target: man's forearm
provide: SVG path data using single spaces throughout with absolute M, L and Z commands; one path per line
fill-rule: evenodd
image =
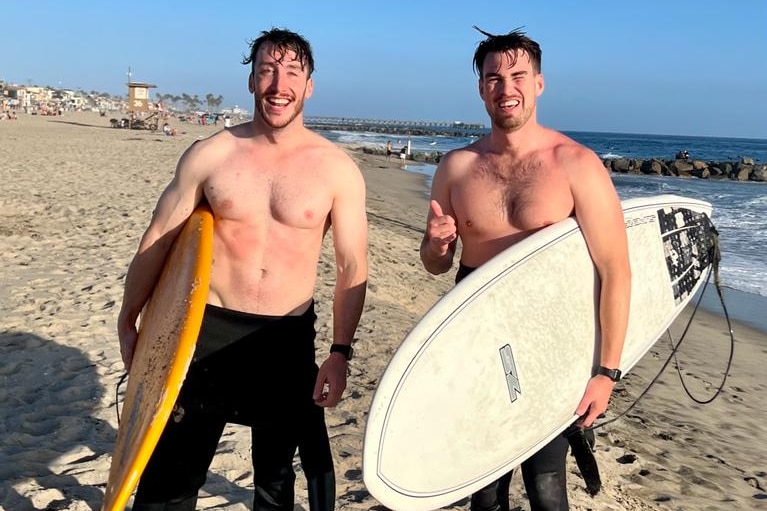
M 630 275 L 608 276 L 603 280 L 600 295 L 600 317 L 602 341 L 600 351 L 600 365 L 610 368 L 619 368 L 627 328 L 630 303 Z
M 123 298 L 119 319 L 120 323 L 129 322 L 134 324 L 145 304 L 148 300 L 160 276 L 168 253 L 172 244 L 172 240 L 158 239 L 147 248 L 142 248 L 146 241 L 142 239 L 142 245 L 130 264 L 125 280 Z
M 337 344 L 350 345 L 355 333 L 360 320 L 364 304 L 366 293 L 366 281 L 354 285 L 348 286 L 337 282 L 334 300 L 333 311 L 333 343 Z
M 337 268 L 335 290 L 333 304 L 333 343 L 338 344 L 350 345 L 361 317 L 366 293 L 368 270 L 366 256 L 362 255 L 348 256 L 338 256 L 340 263 Z

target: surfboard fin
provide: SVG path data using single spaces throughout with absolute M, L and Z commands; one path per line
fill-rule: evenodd
M 596 459 L 593 452 L 595 441 L 593 430 L 589 429 L 582 429 L 578 427 L 572 427 L 566 433 L 567 438 L 573 455 L 586 485 L 586 490 L 591 496 L 595 496 L 601 489 L 601 479 Z

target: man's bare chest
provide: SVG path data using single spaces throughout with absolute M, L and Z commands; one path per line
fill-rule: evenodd
M 451 193 L 451 201 L 455 210 L 460 230 L 472 232 L 512 233 L 537 229 L 565 218 L 571 214 L 573 209 L 573 201 L 567 177 L 556 169 L 547 168 L 534 160 L 510 168 L 496 167 L 486 164 L 465 175 Z
M 324 225 L 332 204 L 332 191 L 328 183 L 306 171 L 301 169 L 281 170 L 276 171 L 268 168 L 231 168 L 214 173 L 205 183 L 205 196 L 216 214 L 235 220 L 256 221 L 267 219 L 276 221 L 287 226 L 299 228 L 312 228 Z

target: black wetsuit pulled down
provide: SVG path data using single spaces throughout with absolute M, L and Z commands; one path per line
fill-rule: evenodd
M 318 370 L 314 357 L 315 316 L 313 304 L 302 316 L 266 316 L 250 314 L 207 305 L 194 357 L 172 415 L 141 478 L 133 507 L 133 511 L 190 511 L 195 509 L 198 492 L 203 485 L 225 425 L 230 422 L 249 426 L 251 430 L 253 474 L 255 490 L 252 510 L 293 511 L 295 474 L 291 465 L 297 448 L 308 484 L 311 511 L 333 510 L 335 502 L 335 480 L 323 409 L 313 402 L 312 395 Z
M 563 435 L 558 435 L 548 444 L 521 464 L 523 480 L 532 511 L 565 511 L 569 509 L 566 482 L 566 458 L 569 446 L 567 438 Z M 509 486 L 513 474 L 513 470 L 494 482 L 473 494 L 471 500 L 471 511 L 509 511 Z M 461 263 L 455 278 L 456 284 L 476 269 Z M 508 434 L 515 434 L 512 430 Z

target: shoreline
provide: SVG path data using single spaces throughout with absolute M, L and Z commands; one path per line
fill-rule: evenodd
M 764 313 L 767 308 L 767 297 L 723 286 L 722 291 L 727 316 L 736 324 L 744 325 L 767 335 L 767 317 Z M 721 318 L 725 318 L 725 313 L 715 287 L 712 281 L 704 291 L 700 307 L 707 312 Z M 695 303 L 697 296 L 691 300 L 691 304 Z
M 117 430 L 115 389 L 123 371 L 115 329 L 125 273 L 161 191 L 172 178 L 178 157 L 196 140 L 218 131 L 221 126 L 177 125 L 177 137 L 144 131 L 113 129 L 97 113 L 50 118 L 25 118 L 0 124 L 0 178 L 2 182 L 0 236 L 0 455 L 0 509 L 86 511 L 100 508 Z M 596 455 L 604 488 L 595 498 L 588 495 L 572 458 L 568 457 L 568 492 L 572 510 L 670 511 L 684 509 L 752 510 L 767 500 L 767 475 L 764 471 L 767 447 L 758 441 L 767 422 L 767 387 L 763 377 L 767 335 L 736 321 L 736 351 L 722 394 L 705 408 L 686 397 L 672 364 L 631 413 L 597 431 Z M 437 299 L 452 287 L 455 270 L 436 277 L 423 270 L 418 254 L 428 206 L 426 176 L 401 169 L 398 160 L 351 151 L 366 181 L 369 228 L 369 281 L 365 306 L 355 338 L 355 358 L 350 362 L 347 389 L 340 404 L 325 413 L 335 464 L 338 511 L 367 511 L 381 508 L 363 484 L 361 456 L 367 414 L 379 379 L 402 339 Z M 253 492 L 249 429 L 232 425 L 226 428 L 197 505 L 200 510 L 239 511 L 249 509 Z M 700 310 L 678 354 L 682 378 L 696 396 L 711 397 L 721 379 L 730 345 L 723 319 Z M 657 374 L 669 354 L 668 342 L 659 340 L 615 388 L 607 418 L 627 410 Z M 331 304 L 336 270 L 330 236 L 326 236 L 318 269 L 316 360 L 324 360 L 332 340 Z M 306 481 L 296 456 L 296 511 L 309 510 Z M 511 509 L 529 509 L 519 474 L 512 480 Z M 740 297 L 725 291 L 731 317 L 741 310 Z M 678 337 L 688 310 L 670 329 Z M 447 509 L 468 511 L 466 498 Z

